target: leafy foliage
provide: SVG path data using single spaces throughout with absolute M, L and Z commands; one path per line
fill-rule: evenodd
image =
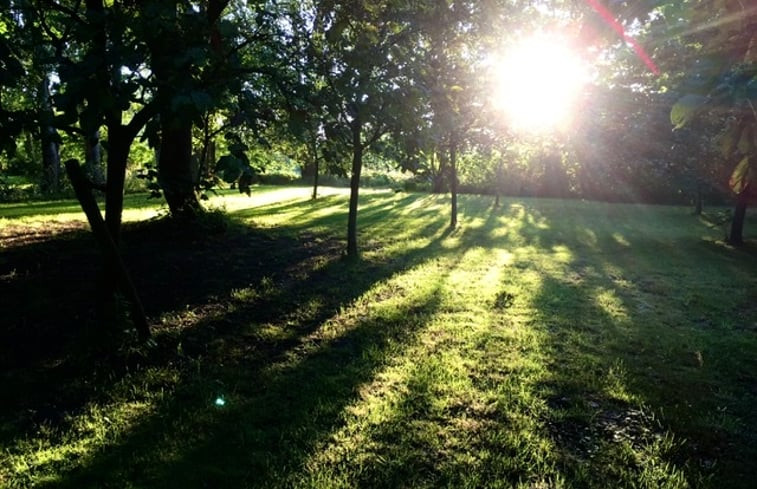
M 711 0 L 700 4 L 692 21 L 713 26 L 693 35 L 701 44 L 693 48 L 696 52 L 693 69 L 688 78 L 684 79 L 682 90 L 686 92 L 671 109 L 671 121 L 677 130 L 688 124 L 699 114 L 722 120 L 722 129 L 715 140 L 724 158 L 737 161 L 729 181 L 732 190 L 737 194 L 744 192 L 753 184 L 753 173 L 750 169 L 752 159 L 757 152 L 757 141 L 755 137 L 757 126 L 757 43 L 757 34 L 749 27 L 757 22 L 757 12 L 738 2 Z M 699 30 L 695 23 L 694 30 Z

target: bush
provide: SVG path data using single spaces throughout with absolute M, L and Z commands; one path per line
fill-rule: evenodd
M 259 183 L 267 185 L 290 185 L 296 183 L 300 180 L 299 177 L 293 174 L 286 173 L 272 173 L 270 174 L 259 174 L 258 179 Z

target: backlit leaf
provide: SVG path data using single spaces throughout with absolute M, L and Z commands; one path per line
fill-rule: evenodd
M 734 193 L 739 194 L 743 192 L 751 181 L 753 176 L 749 157 L 744 157 L 734 170 L 729 181 L 729 185 Z
M 689 94 L 680 98 L 674 105 L 671 110 L 670 117 L 671 122 L 674 126 L 674 129 L 681 129 L 693 119 L 701 108 L 705 105 L 708 100 L 708 97 L 694 94 Z

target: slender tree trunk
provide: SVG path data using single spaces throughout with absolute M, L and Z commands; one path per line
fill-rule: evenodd
M 43 175 L 41 185 L 42 192 L 46 194 L 58 192 L 60 185 L 60 163 L 58 137 L 56 129 L 52 125 L 53 114 L 50 102 L 49 77 L 45 75 L 40 86 L 41 128 L 40 126 Z
M 697 181 L 696 185 L 695 204 L 694 214 L 698 216 L 702 214 L 703 208 L 703 204 L 702 185 L 701 181 Z
M 212 168 L 214 167 L 216 160 L 216 144 L 215 139 L 211 139 L 209 142 L 206 165 L 205 164 L 204 172 L 202 175 L 203 178 L 209 178 L 212 173 Z
M 105 200 L 105 233 L 113 244 L 114 249 L 118 250 L 120 246 L 120 235 L 122 220 L 124 186 L 126 169 L 131 141 L 125 134 L 121 126 L 112 127 L 108 126 L 109 142 L 108 159 L 106 169 L 107 174 Z M 106 253 L 102 271 L 98 279 L 97 297 L 98 311 L 99 316 L 104 319 L 109 317 L 115 305 L 114 298 L 119 289 L 119 270 L 115 260 Z M 92 227 L 93 231 L 97 237 L 98 232 L 93 224 Z
M 318 156 L 317 143 L 314 138 L 312 143 L 313 161 L 314 165 L 313 184 L 312 198 L 314 201 L 317 197 L 317 193 L 319 180 L 319 160 Z
M 728 243 L 734 245 L 739 245 L 743 244 L 743 231 L 748 203 L 748 197 L 751 189 L 747 186 L 738 196 L 730 231 Z
M 150 332 L 143 307 L 133 283 L 119 254 L 117 246 L 113 240 L 102 217 L 96 201 L 91 192 L 90 185 L 77 160 L 67 160 L 66 165 L 67 171 L 78 200 L 89 222 L 94 235 L 100 246 L 106 261 L 106 269 L 110 271 L 113 287 L 118 287 L 123 293 L 131 305 L 131 318 L 137 330 L 140 340 L 147 340 L 150 336 Z
M 352 143 L 353 151 L 352 172 L 350 186 L 350 194 L 347 239 L 347 256 L 353 258 L 357 258 L 358 254 L 357 241 L 357 220 L 360 174 L 361 176 L 363 149 L 361 140 L 362 126 L 358 119 L 352 122 Z
M 102 167 L 102 160 L 100 140 L 100 133 L 99 129 L 95 129 L 90 135 L 85 135 L 85 163 L 84 167 L 85 173 L 91 182 L 101 184 L 105 182 L 105 178 Z
M 202 145 L 198 168 L 194 178 L 196 182 L 200 182 L 205 178 L 207 170 L 210 166 L 210 157 L 211 147 L 213 144 L 210 133 L 210 124 L 209 117 L 206 113 L 204 117 Z
M 457 227 L 457 215 L 458 211 L 457 198 L 457 187 L 458 185 L 456 167 L 456 151 L 457 153 L 456 142 L 454 138 L 450 145 L 450 162 L 449 160 L 450 178 L 451 204 L 451 211 L 450 228 L 453 229 Z
M 316 157 L 315 166 L 315 171 L 313 177 L 313 185 L 312 198 L 314 201 L 317 197 L 317 193 L 319 182 L 319 162 L 317 158 Z
M 120 233 L 122 218 L 125 177 L 130 146 L 132 141 L 124 132 L 124 127 L 108 127 L 109 141 L 106 190 L 106 215 L 105 220 L 108 231 L 114 243 L 118 246 L 120 241 Z
M 171 214 L 173 217 L 192 218 L 202 209 L 195 193 L 192 165 L 192 138 L 191 134 L 192 124 L 188 121 L 170 120 L 171 115 L 163 113 L 161 117 L 162 124 L 161 149 L 158 164 L 158 178 Z
M 495 190 L 494 188 L 495 196 L 495 200 L 494 207 L 497 208 L 500 206 L 500 199 L 504 182 L 504 165 L 502 160 L 500 160 L 497 166 L 495 178 Z

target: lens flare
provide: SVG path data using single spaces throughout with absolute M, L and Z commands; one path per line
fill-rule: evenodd
M 494 59 L 492 63 L 495 86 L 493 97 L 495 106 L 504 112 L 509 122 L 514 128 L 540 132 L 564 128 L 570 125 L 582 89 L 588 79 L 587 70 L 578 55 L 570 48 L 569 44 L 558 39 L 540 36 L 523 40 L 507 50 L 503 56 Z

